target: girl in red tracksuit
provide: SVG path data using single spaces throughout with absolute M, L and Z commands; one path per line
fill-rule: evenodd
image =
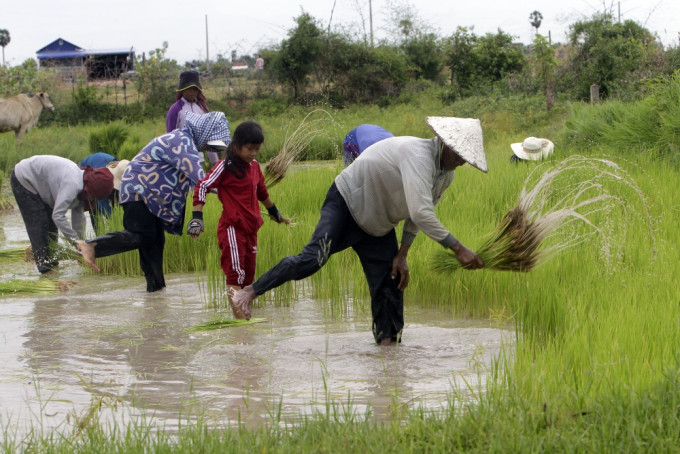
M 206 195 L 213 189 L 217 189 L 217 194 L 223 209 L 218 225 L 218 243 L 221 250 L 221 266 L 225 274 L 231 308 L 236 318 L 250 319 L 250 307 L 241 307 L 234 304 L 231 297 L 234 291 L 239 290 L 253 282 L 255 271 L 257 248 L 257 233 L 263 222 L 260 212 L 259 201 L 267 208 L 270 217 L 277 222 L 289 224 L 290 220 L 283 217 L 270 198 L 259 163 L 255 159 L 264 140 L 264 136 L 260 125 L 253 121 L 245 121 L 236 128 L 227 150 L 226 158 L 218 162 L 206 176 L 197 183 L 193 198 L 193 218 L 187 227 L 187 233 L 193 238 L 197 238 L 204 228 L 202 212 L 206 199 Z

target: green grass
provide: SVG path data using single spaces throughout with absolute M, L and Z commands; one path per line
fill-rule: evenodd
M 515 203 L 534 164 L 510 165 L 510 144 L 531 135 L 553 138 L 556 144 L 555 163 L 574 154 L 614 161 L 635 181 L 644 196 L 643 202 L 635 191 L 622 194 L 624 205 L 608 214 L 594 214 L 594 220 L 618 239 L 608 248 L 597 237 L 563 251 L 528 273 L 462 270 L 442 275 L 429 272 L 433 255 L 442 247 L 420 234 L 408 254 L 412 280 L 404 296 L 407 306 L 434 308 L 458 318 L 483 317 L 516 326 L 516 341 L 493 365 L 486 380 L 486 393 L 473 396 L 450 394 L 450 409 L 431 413 L 416 409 L 396 411 L 392 419 L 379 423 L 347 406 L 327 404 L 326 411 L 292 422 L 281 422 L 273 409 L 269 424 L 254 428 L 222 428 L 195 421 L 182 426 L 178 434 L 158 429 L 153 419 L 111 427 L 94 419 L 77 437 L 36 431 L 21 440 L 5 425 L 2 446 L 6 452 L 326 452 L 678 452 L 680 429 L 679 323 L 680 253 L 677 230 L 680 223 L 680 178 L 673 151 L 679 148 L 671 126 L 663 130 L 666 144 L 640 142 L 630 149 L 606 142 L 615 125 L 605 117 L 619 118 L 623 110 L 614 104 L 575 107 L 566 129 L 565 105 L 550 115 L 542 113 L 518 120 L 518 110 L 493 108 L 495 99 L 479 105 L 490 172 L 486 175 L 468 166 L 462 167 L 435 211 L 442 221 L 465 245 L 476 251 Z M 343 165 L 339 159 L 318 166 L 296 165 L 271 192 L 272 200 L 296 224 L 287 228 L 267 220 L 259 235 L 257 276 L 286 255 L 297 253 L 311 236 L 325 192 Z M 311 279 L 286 285 L 255 300 L 255 315 L 259 305 L 289 303 L 305 285 L 326 311 L 339 316 L 350 310 L 369 316 L 368 294 L 361 269 L 352 251 L 337 254 Z M 201 285 L 204 304 L 221 307 L 224 276 L 220 269 L 215 230 L 222 206 L 211 196 L 205 210 L 206 232 L 197 240 L 168 236 L 166 269 L 193 269 Z M 426 115 L 474 114 L 472 103 L 443 107 L 431 93 L 409 106 L 352 108 L 334 113 L 339 126 L 328 133 L 339 147 L 346 131 L 363 122 L 378 123 L 397 134 L 430 135 L 423 120 Z M 261 119 L 269 145 L 286 136 L 279 128 L 294 115 Z M 25 137 L 33 140 L 74 141 L 68 131 L 35 129 Z M 137 255 L 132 253 L 128 264 L 106 264 L 108 273 L 138 272 Z M 586 142 L 569 141 L 579 123 Z M 673 105 L 660 116 L 665 125 L 672 125 Z M 598 129 L 592 134 L 584 129 L 594 121 Z M 656 137 L 645 130 L 636 132 L 641 137 Z M 518 106 L 526 106 L 527 100 L 516 100 Z

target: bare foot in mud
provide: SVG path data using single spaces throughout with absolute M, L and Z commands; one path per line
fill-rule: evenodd
M 84 241 L 79 241 L 77 244 L 77 249 L 81 254 L 84 263 L 99 273 L 100 271 L 95 262 L 95 247 L 96 243 L 88 243 Z

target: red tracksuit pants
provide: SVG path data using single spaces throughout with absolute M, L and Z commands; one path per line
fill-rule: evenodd
M 225 274 L 227 285 L 243 287 L 252 283 L 254 279 L 256 265 L 257 247 L 257 232 L 248 232 L 238 229 L 233 226 L 227 226 L 218 230 L 218 244 L 221 250 L 221 266 Z

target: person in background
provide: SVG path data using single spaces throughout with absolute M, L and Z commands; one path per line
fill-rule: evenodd
M 193 217 L 186 231 L 192 238 L 196 238 L 204 231 L 203 208 L 208 193 L 216 189 L 218 197 L 223 207 L 217 230 L 218 236 L 218 244 L 221 250 L 221 266 L 225 274 L 229 300 L 235 318 L 243 319 L 247 316 L 240 307 L 233 304 L 231 296 L 234 292 L 253 282 L 255 273 L 257 246 L 257 233 L 263 223 L 258 200 L 267 210 L 271 219 L 279 223 L 289 224 L 291 220 L 284 218 L 271 199 L 264 181 L 264 176 L 256 158 L 265 139 L 260 125 L 253 121 L 245 121 L 236 128 L 227 151 L 227 157 L 221 161 L 202 179 L 198 183 L 193 196 Z
M 349 131 L 346 136 L 343 143 L 343 156 L 346 167 L 350 164 L 367 148 L 371 145 L 381 140 L 394 136 L 392 133 L 379 126 L 371 124 L 363 124 Z
M 310 240 L 299 255 L 284 258 L 255 281 L 234 294 L 233 301 L 249 318 L 254 298 L 286 282 L 305 278 L 320 270 L 332 255 L 351 247 L 359 257 L 371 294 L 372 328 L 375 341 L 382 346 L 400 342 L 403 325 L 403 293 L 409 282 L 409 271 L 406 260 L 408 250 L 420 230 L 444 247 L 452 249 L 465 269 L 480 269 L 484 264 L 477 254 L 466 247 L 445 228 L 436 216 L 434 208 L 454 178 L 454 170 L 467 162 L 482 171 L 487 172 L 480 121 L 472 118 L 427 117 L 426 122 L 437 136 L 430 139 L 411 137 L 394 137 L 385 139 L 371 146 L 339 174 L 331 186 L 321 209 L 320 219 Z M 401 245 L 397 243 L 395 228 L 402 219 L 404 221 Z
M 58 242 L 59 231 L 80 252 L 85 244 L 85 222 L 84 211 L 90 211 L 98 200 L 103 200 L 109 197 L 114 187 L 114 176 L 107 168 L 80 167 L 68 159 L 59 156 L 45 155 L 37 155 L 22 160 L 15 165 L 10 177 L 10 182 L 12 190 L 26 227 L 37 268 L 42 273 L 46 273 L 58 266 L 58 257 L 51 248 L 51 243 Z M 67 213 L 71 210 L 71 223 L 67 219 Z
M 228 124 L 224 113 L 216 112 L 200 115 L 187 112 L 185 127 L 153 139 L 131 160 L 122 176 L 119 202 L 124 211 L 123 220 L 124 230 L 106 234 L 87 241 L 81 250 L 85 263 L 97 271 L 96 258 L 137 249 L 139 253 L 140 265 L 144 273 L 148 292 L 154 292 L 165 288 L 163 269 L 163 256 L 166 232 L 180 236 L 183 231 L 186 201 L 189 190 L 206 175 L 199 162 L 198 150 L 214 150 L 225 149 L 230 141 Z
M 186 112 L 190 112 L 198 114 L 204 114 L 210 112 L 208 107 L 206 98 L 202 91 L 199 73 L 194 70 L 183 71 L 180 75 L 179 85 L 176 91 L 176 101 L 169 109 L 166 116 L 166 132 L 170 132 L 176 129 L 182 129 L 185 125 Z M 211 166 L 218 162 L 220 158 L 218 153 L 214 151 L 208 151 L 208 158 Z M 202 164 L 204 160 L 204 153 L 200 151 L 199 156 Z
M 261 55 L 258 54 L 258 56 L 255 61 L 255 65 L 258 77 L 262 77 L 264 68 L 264 60 Z
M 511 162 L 515 163 L 523 161 L 537 161 L 546 159 L 554 153 L 554 145 L 552 141 L 542 138 L 528 137 L 521 143 L 515 143 L 511 144 L 511 147 L 513 154 L 510 159 Z

